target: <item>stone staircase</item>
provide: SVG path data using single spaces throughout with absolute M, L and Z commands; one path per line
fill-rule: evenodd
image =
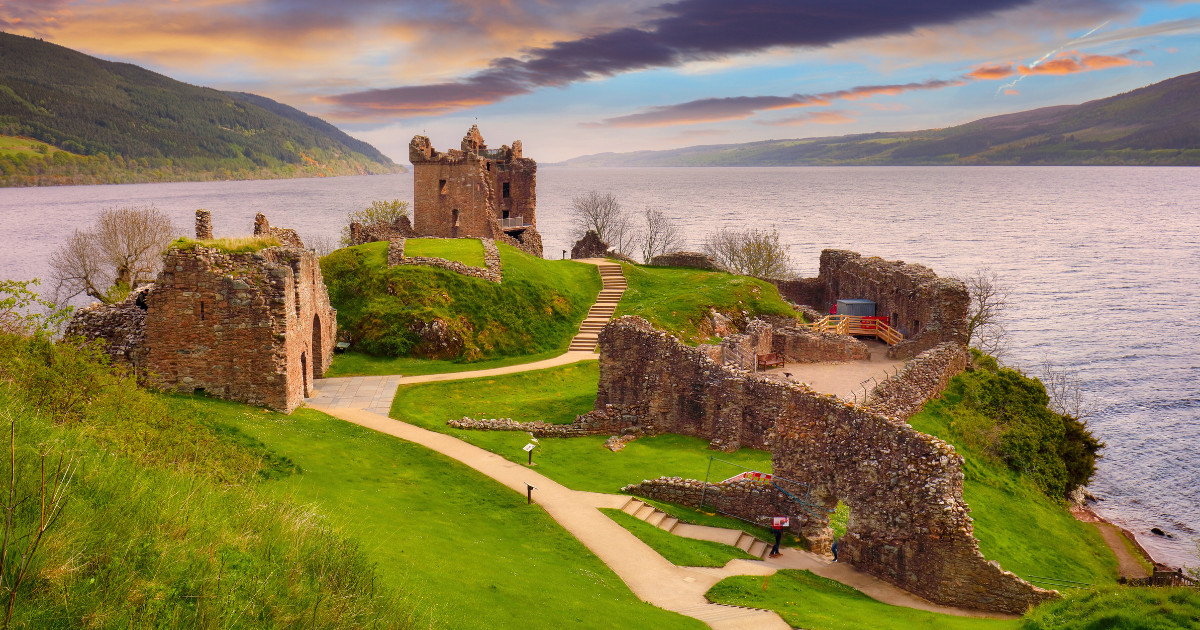
M 680 523 L 677 519 L 634 497 L 630 498 L 622 508 L 624 512 L 670 533 L 684 537 L 723 543 L 740 549 L 760 559 L 765 559 L 772 545 L 740 530 L 695 525 Z
M 595 303 L 582 323 L 578 333 L 571 341 L 568 351 L 577 351 L 594 352 L 597 345 L 599 332 L 612 318 L 627 285 L 620 264 L 605 261 L 595 263 L 599 270 L 603 284 Z

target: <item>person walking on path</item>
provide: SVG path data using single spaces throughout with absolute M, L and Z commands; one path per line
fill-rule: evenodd
M 833 562 L 838 562 L 838 541 L 835 539 L 832 544 L 831 549 L 833 557 Z
M 787 527 L 789 523 L 789 518 L 785 516 L 775 516 L 772 520 L 772 529 L 774 536 L 774 545 L 768 557 L 777 557 L 781 555 L 779 549 L 782 537 L 783 528 Z

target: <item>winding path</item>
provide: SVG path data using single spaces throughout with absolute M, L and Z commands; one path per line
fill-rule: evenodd
M 723 578 L 740 575 L 768 576 L 783 568 L 805 569 L 853 587 L 884 603 L 962 616 L 991 616 L 974 611 L 938 606 L 844 564 L 835 564 L 822 556 L 786 547 L 780 557 L 761 561 L 735 560 L 720 568 L 676 567 L 597 508 L 627 509 L 632 502 L 629 496 L 571 490 L 527 467 L 453 437 L 387 418 L 398 385 L 462 379 L 538 370 L 596 358 L 594 335 L 580 340 L 591 344 L 588 350 L 573 350 L 549 360 L 477 371 L 407 377 L 397 376 L 350 377 L 316 380 L 316 394 L 305 402 L 312 408 L 347 421 L 421 445 L 455 459 L 522 494 L 533 484 L 535 502 L 610 567 L 640 599 L 659 607 L 693 617 L 718 630 L 782 630 L 790 627 L 775 612 L 709 603 L 704 594 Z M 689 537 L 718 541 L 739 532 L 691 525 L 673 532 Z M 599 266 L 606 261 L 585 260 Z

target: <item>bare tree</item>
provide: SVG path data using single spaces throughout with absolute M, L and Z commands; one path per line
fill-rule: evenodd
M 161 266 L 162 254 L 176 233 L 169 217 L 152 205 L 106 209 L 102 212 L 94 225 L 88 230 L 76 230 L 66 243 L 52 254 L 50 259 L 51 275 L 55 282 L 55 300 L 61 303 L 82 293 L 106 304 L 122 300 L 132 289 L 153 279 Z
M 744 275 L 763 278 L 781 279 L 789 277 L 792 272 L 792 262 L 788 253 L 789 247 L 780 244 L 778 231 L 774 228 L 769 231 L 756 228 L 741 230 L 723 228 L 715 232 L 709 234 L 703 246 L 703 252 L 733 272 Z
M 594 231 L 601 240 L 608 244 L 611 249 L 626 255 L 635 249 L 637 238 L 631 217 L 620 205 L 615 196 L 610 193 L 600 193 L 594 190 L 573 198 L 571 206 L 572 221 L 577 237 L 581 237 L 588 231 Z
M 649 263 L 653 257 L 670 252 L 682 249 L 683 241 L 680 229 L 661 209 L 647 206 L 644 210 L 643 217 L 645 224 L 645 229 L 641 239 L 643 262 Z
M 332 238 L 326 234 L 323 233 L 315 235 L 309 236 L 303 239 L 303 242 L 320 257 L 327 256 L 338 248 L 338 243 Z
M 1044 358 L 1041 365 L 1041 373 L 1040 378 L 1050 399 L 1049 407 L 1057 413 L 1081 420 L 1085 420 L 1094 415 L 1095 409 L 1093 402 L 1088 400 L 1083 393 L 1082 382 L 1077 372 L 1057 368 L 1048 358 Z
M 1008 305 L 1008 288 L 1001 280 L 998 273 L 989 267 L 981 267 L 965 277 L 959 278 L 966 286 L 970 300 L 967 323 L 967 345 L 998 358 L 1003 353 L 1007 332 L 1003 324 L 1003 317 Z

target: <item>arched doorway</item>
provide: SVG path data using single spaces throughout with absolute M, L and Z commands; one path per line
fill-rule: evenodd
M 302 352 L 300 359 L 301 363 L 302 389 L 302 397 L 309 397 L 310 388 L 309 383 L 308 361 L 307 354 Z
M 323 355 L 323 338 L 321 322 L 319 316 L 314 314 L 312 329 L 312 339 L 311 350 L 313 365 L 312 371 L 314 379 L 323 377 L 324 356 Z

